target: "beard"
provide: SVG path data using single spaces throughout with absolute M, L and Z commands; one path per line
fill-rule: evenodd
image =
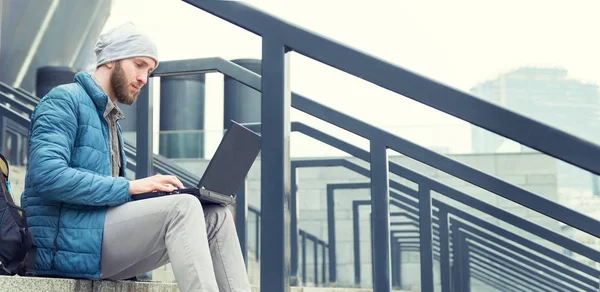
M 140 91 L 130 94 L 129 86 L 130 86 L 125 75 L 125 73 L 122 68 L 120 62 L 115 62 L 115 66 L 113 71 L 110 77 L 110 84 L 112 88 L 115 95 L 117 101 L 123 104 L 132 105 L 136 101 Z

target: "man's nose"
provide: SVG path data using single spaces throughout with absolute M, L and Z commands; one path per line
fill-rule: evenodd
M 143 75 L 138 75 L 137 79 L 138 83 L 140 83 L 142 86 L 146 84 L 147 83 L 148 75 L 146 74 L 141 74 Z

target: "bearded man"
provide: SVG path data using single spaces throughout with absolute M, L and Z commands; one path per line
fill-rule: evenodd
M 127 23 L 101 35 L 96 45 L 97 67 L 93 76 L 83 71 L 76 74 L 74 83 L 58 86 L 42 98 L 31 117 L 29 160 L 22 203 L 28 215 L 28 222 L 38 249 L 36 267 L 37 275 L 93 279 L 127 279 L 170 263 L 181 292 L 198 291 L 210 292 L 229 291 L 250 291 L 247 275 L 232 216 L 227 208 L 219 205 L 202 205 L 196 197 L 185 194 L 132 201 L 133 195 L 155 191 L 171 191 L 184 186 L 175 176 L 161 175 L 130 181 L 125 178 L 126 160 L 119 122 L 123 115 L 116 102 L 133 105 L 152 71 L 158 66 L 157 47 L 153 41 L 132 24 Z

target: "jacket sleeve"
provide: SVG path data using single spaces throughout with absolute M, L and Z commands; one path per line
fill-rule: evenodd
M 31 117 L 29 163 L 29 170 L 30 184 L 34 191 L 43 198 L 70 204 L 93 206 L 116 206 L 132 200 L 129 194 L 129 181 L 123 177 L 104 176 L 79 170 L 69 166 L 78 127 L 77 113 L 78 109 L 68 89 L 59 87 L 54 89 L 39 103 Z

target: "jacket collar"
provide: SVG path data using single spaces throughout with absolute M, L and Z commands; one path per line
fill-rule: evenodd
M 92 100 L 97 108 L 98 112 L 104 112 L 106 108 L 108 97 L 95 81 L 92 76 L 88 73 L 83 71 L 77 73 L 74 78 L 76 82 L 82 86 L 88 95 Z

